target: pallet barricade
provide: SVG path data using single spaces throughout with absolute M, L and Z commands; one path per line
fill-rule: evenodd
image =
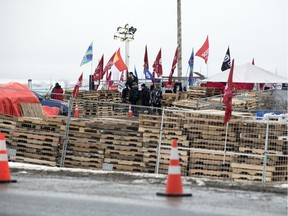
M 80 118 L 71 118 L 68 132 L 66 131 L 67 117 L 43 118 L 13 117 L 2 115 L 0 117 L 1 132 L 5 132 L 7 139 L 7 147 L 16 150 L 16 154 L 8 156 L 10 161 L 23 162 L 55 166 L 60 166 L 61 155 L 65 153 L 65 167 L 89 168 L 94 169 L 102 169 L 104 164 L 110 164 L 115 171 L 149 172 L 154 173 L 158 163 L 158 172 L 166 175 L 169 164 L 169 151 L 172 140 L 177 140 L 182 176 L 190 176 L 219 179 L 225 179 L 237 181 L 252 181 L 283 182 L 287 181 L 287 122 L 282 122 L 262 120 L 257 120 L 252 116 L 245 113 L 238 113 L 234 112 L 227 128 L 223 123 L 224 111 L 212 110 L 200 110 L 196 111 L 175 109 L 171 108 L 162 110 L 163 115 L 139 114 L 139 117 L 128 118 L 126 113 L 122 116 L 114 116 L 102 108 L 95 106 L 99 112 L 105 113 L 109 116 L 102 115 L 100 116 L 87 114 L 91 118 L 84 118 L 85 112 L 81 114 L 80 103 L 84 106 L 85 100 L 79 103 Z M 99 94 L 95 100 L 98 105 L 104 104 L 104 98 L 111 95 Z M 128 104 L 119 104 L 123 112 L 128 110 Z M 67 148 L 64 153 L 63 143 L 67 139 Z M 162 143 L 159 154 L 159 143 Z M 112 108 L 116 105 L 110 103 Z

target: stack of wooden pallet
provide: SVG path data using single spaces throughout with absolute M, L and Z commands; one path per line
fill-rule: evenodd
M 16 125 L 17 117 L 12 116 L 10 115 L 0 114 L 0 132 L 5 133 L 5 137 L 7 148 L 9 148 L 11 147 L 12 139 L 12 133 L 15 129 Z
M 11 161 L 23 162 L 27 162 L 31 163 L 55 166 L 57 161 L 58 155 L 58 149 L 60 128 L 60 124 L 54 121 L 50 122 L 49 119 L 32 118 L 24 117 L 19 117 L 16 124 L 15 131 L 12 132 L 12 139 L 11 148 L 16 150 L 16 155 L 11 155 L 10 158 Z
M 69 129 L 66 155 L 65 160 L 65 167 L 87 168 L 96 169 L 101 169 L 103 164 L 104 156 L 104 152 L 105 146 L 103 146 L 98 142 L 100 141 L 101 133 L 98 129 L 94 129 L 86 126 L 91 121 L 82 119 L 72 119 Z M 61 137 L 64 138 L 66 127 L 64 123 L 61 127 Z M 62 155 L 64 142 L 63 138 L 60 142 L 61 144 L 59 148 L 60 154 Z M 57 163 L 60 164 L 60 157 Z
M 86 126 L 96 129 L 101 133 L 99 144 L 105 147 L 105 156 L 104 163 L 109 164 L 113 166 L 113 170 L 120 171 L 132 171 L 143 172 L 144 168 L 142 147 L 143 147 L 142 133 L 138 131 L 139 123 L 136 121 L 121 120 L 106 118 L 100 119 L 95 119 Z
M 232 169 L 230 165 L 232 161 L 232 156 L 228 155 L 225 155 L 225 159 L 223 154 L 208 152 L 204 152 L 193 150 L 191 150 L 190 153 L 189 175 L 190 176 L 203 177 L 208 178 L 227 179 L 231 179 Z
M 81 99 L 85 99 L 85 102 L 83 106 L 84 114 L 84 116 L 96 116 L 102 117 L 100 116 L 106 117 L 115 115 L 114 114 L 114 107 L 112 103 L 117 103 L 121 102 L 121 96 L 119 91 L 118 91 L 98 90 L 100 91 L 92 91 L 91 93 L 87 93 L 83 94 L 83 98 Z M 116 115 L 119 114 L 118 109 L 116 111 Z
M 223 93 L 222 92 L 221 88 L 202 87 L 190 87 L 187 93 L 187 98 L 190 99 L 199 98 L 210 97 L 215 95 L 219 95 Z
M 204 87 L 190 87 L 187 93 L 187 99 L 201 98 L 206 97 L 206 89 L 208 88 Z
M 246 120 L 248 121 L 239 122 L 239 152 L 249 154 L 260 155 L 257 157 L 243 156 L 243 155 L 235 157 L 235 159 L 231 165 L 233 173 L 232 178 L 237 181 L 246 180 L 258 181 L 262 181 L 264 153 L 273 154 L 268 156 L 267 165 L 266 181 L 269 182 L 276 181 L 283 182 L 287 181 L 288 157 L 278 156 L 276 155 L 287 155 L 287 130 L 288 130 L 286 122 L 270 121 L 269 124 L 269 132 L 268 137 L 266 134 L 267 125 L 267 121 L 260 121 Z M 267 150 L 265 153 L 266 135 L 268 140 L 267 145 Z
M 206 97 L 210 97 L 215 95 L 219 95 L 222 94 L 222 89 L 220 88 L 215 88 L 210 87 L 206 88 Z
M 233 117 L 229 124 L 229 130 L 227 133 L 227 139 L 225 144 L 226 128 L 223 123 L 224 113 L 223 111 L 205 110 L 205 112 L 201 111 L 197 111 L 186 113 L 183 119 L 183 127 L 188 137 L 191 142 L 191 148 L 197 148 L 222 151 L 225 149 L 228 151 L 235 151 L 238 147 L 237 136 L 233 122 L 236 117 L 231 116 Z
M 175 100 L 176 102 L 176 94 L 174 93 L 167 93 L 163 94 L 162 102 L 162 106 L 164 107 L 168 107 L 172 106 L 172 104 Z
M 146 172 L 152 173 L 155 171 L 158 152 L 159 138 L 161 126 L 161 116 L 155 115 L 148 115 L 140 115 L 139 120 L 139 131 L 143 132 L 143 144 L 145 168 Z M 167 173 L 169 164 L 170 150 L 171 144 L 173 139 L 178 140 L 178 147 L 189 147 L 189 143 L 186 136 L 182 134 L 181 127 L 181 119 L 176 116 L 165 116 L 162 127 L 163 131 L 162 135 L 161 144 L 160 158 L 159 165 L 159 173 Z M 188 157 L 188 151 L 184 150 L 179 150 L 181 169 L 182 175 L 187 175 Z

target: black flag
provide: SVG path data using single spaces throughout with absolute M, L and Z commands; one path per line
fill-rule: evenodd
M 221 70 L 224 71 L 231 68 L 231 64 L 230 51 L 228 46 L 228 48 L 226 54 L 224 58 L 224 60 L 222 64 Z

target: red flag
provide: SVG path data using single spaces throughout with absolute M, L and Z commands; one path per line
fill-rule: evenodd
M 234 89 L 233 84 L 233 80 L 234 62 L 234 58 L 232 61 L 232 64 L 228 78 L 228 80 L 225 87 L 223 99 L 223 103 L 224 103 L 226 107 L 225 111 L 224 124 L 226 124 L 230 119 L 232 111 L 232 100 Z
M 121 72 L 120 81 L 123 82 L 124 82 L 124 72 Z
M 102 57 L 99 62 L 97 67 L 96 67 L 95 71 L 93 75 L 93 81 L 97 81 L 102 79 L 103 77 L 103 69 L 104 59 L 104 55 L 102 55 Z
M 254 57 L 252 60 L 252 65 L 255 65 L 254 61 Z
M 74 88 L 73 92 L 73 96 L 75 99 L 78 95 L 79 91 L 79 89 L 82 85 L 83 75 L 83 71 L 82 73 L 78 79 L 78 80 Z
M 155 62 L 153 64 L 153 74 L 154 72 L 156 73 L 158 77 L 162 76 L 163 73 L 162 68 L 162 62 L 161 53 L 161 49 L 160 49 L 156 58 Z M 155 78 L 155 73 L 153 77 Z
M 112 74 L 111 70 L 110 72 L 106 74 L 106 82 L 110 88 L 112 86 L 114 82 L 115 81 L 111 80 Z
M 206 64 L 207 64 L 209 53 L 209 42 L 208 35 L 206 39 L 206 40 L 200 49 L 196 52 L 195 56 L 196 56 L 200 57 L 204 59 Z
M 143 72 L 145 76 L 146 74 L 146 69 L 150 70 L 149 69 L 148 57 L 147 44 L 145 47 L 144 62 L 144 66 L 143 64 L 144 69 Z
M 112 74 L 111 70 L 110 72 L 106 74 L 106 80 L 107 82 L 111 80 Z
M 174 71 L 175 70 L 178 59 L 178 47 L 177 47 L 175 52 L 174 59 L 173 58 L 172 66 L 168 80 L 168 83 L 172 83 L 172 79 Z
M 106 72 L 108 72 L 108 70 L 110 70 L 114 63 L 114 57 L 116 53 L 116 51 L 111 57 L 104 68 L 103 73 L 101 79 L 103 78 Z
M 114 61 L 113 59 L 114 64 L 119 71 L 127 70 L 127 67 L 122 58 L 120 52 L 120 47 L 115 54 L 114 57 Z

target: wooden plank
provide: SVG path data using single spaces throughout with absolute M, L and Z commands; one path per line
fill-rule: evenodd
M 131 161 L 121 160 L 109 158 L 105 158 L 104 161 L 104 163 L 108 163 L 122 165 L 138 167 L 144 167 L 144 163 L 142 162 Z
M 43 165 L 56 166 L 56 162 L 52 161 L 43 160 L 39 160 L 34 158 L 29 158 L 21 156 L 10 156 L 10 160 L 16 162 L 30 163 L 34 164 Z
M 44 116 L 41 104 L 39 103 L 20 103 L 20 108 L 22 116 L 33 117 L 40 117 L 40 118 L 44 117 Z

